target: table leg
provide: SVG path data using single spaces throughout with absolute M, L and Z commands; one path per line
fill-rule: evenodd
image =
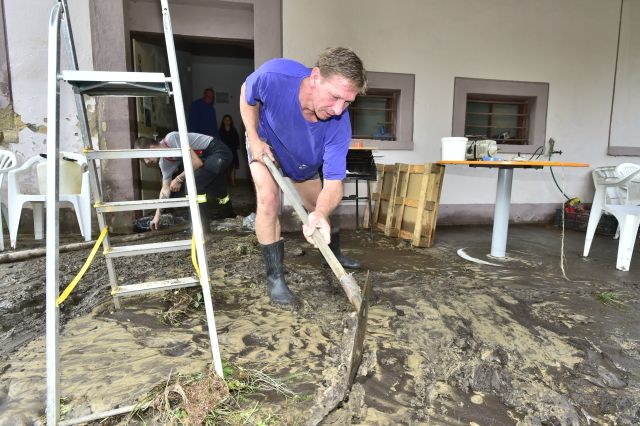
M 367 221 L 370 230 L 372 233 L 373 227 L 373 215 L 371 197 L 371 181 L 367 180 L 366 182 L 367 186 L 367 190 L 368 212 L 368 223 Z
M 513 168 L 500 168 L 498 172 L 498 176 L 494 216 L 491 250 L 491 256 L 501 258 L 505 257 L 509 220 L 510 201 L 512 188 Z
M 355 185 L 356 195 L 355 199 L 356 205 L 356 230 L 358 229 L 359 225 L 359 193 L 358 189 L 359 183 L 359 181 L 356 177 L 355 181 Z

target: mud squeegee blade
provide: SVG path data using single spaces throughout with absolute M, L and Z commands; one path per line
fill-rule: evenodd
M 350 365 L 349 367 L 348 388 L 350 389 L 353 383 L 362 360 L 365 334 L 366 332 L 371 285 L 369 279 L 369 271 L 367 271 L 366 279 L 362 291 L 362 299 L 358 315 L 355 335 Z

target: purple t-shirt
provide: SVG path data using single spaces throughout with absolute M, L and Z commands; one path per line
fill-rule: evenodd
M 341 116 L 334 116 L 329 119 L 310 122 L 304 118 L 299 100 L 299 89 L 303 79 L 310 75 L 311 70 L 298 62 L 286 59 L 273 59 L 264 64 L 247 78 L 245 86 L 245 99 L 249 106 L 261 102 L 258 127 L 258 135 L 269 143 L 285 175 L 296 181 L 308 180 L 316 175 L 321 167 L 325 180 L 343 180 L 346 174 L 346 157 L 351 139 L 351 125 L 347 109 Z

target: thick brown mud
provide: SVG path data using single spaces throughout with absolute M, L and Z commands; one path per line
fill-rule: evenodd
M 556 230 L 536 227 L 516 227 L 510 231 L 509 257 L 497 267 L 470 263 L 456 256 L 456 250 L 464 246 L 473 257 L 483 257 L 490 238 L 486 228 L 441 228 L 434 249 L 411 249 L 405 242 L 364 231 L 343 233 L 343 252 L 363 261 L 369 270 L 373 289 L 363 361 L 349 399 L 321 421 L 325 424 L 569 425 L 573 424 L 640 424 L 640 309 L 640 264 L 634 259 L 635 273 L 620 273 L 614 270 L 616 242 L 602 241 L 588 260 L 579 258 L 583 234 L 567 234 L 565 244 L 569 282 L 559 269 L 560 237 Z M 264 271 L 255 237 L 230 228 L 210 235 L 206 245 L 211 275 L 215 316 L 222 357 L 237 365 L 259 369 L 283 381 L 302 398 L 291 400 L 268 394 L 258 397 L 262 408 L 276 424 L 304 424 L 317 412 L 321 397 L 344 370 L 344 337 L 352 310 L 330 270 L 321 266 L 320 255 L 296 234 L 286 234 L 286 278 L 300 300 L 295 309 L 285 310 L 270 304 L 263 285 Z M 170 292 L 125 299 L 121 310 L 112 308 L 104 259 L 97 259 L 70 299 L 62 306 L 61 388 L 68 419 L 133 403 L 172 374 L 204 371 L 212 358 L 202 306 L 184 311 L 175 325 L 162 320 L 179 294 Z M 43 417 L 45 404 L 44 311 L 44 258 L 0 265 L 0 425 L 32 424 Z M 116 265 L 127 283 L 193 274 L 188 252 L 120 259 Z M 61 281 L 67 283 L 83 263 L 89 250 L 60 254 Z M 361 285 L 365 276 L 364 270 L 353 275 Z M 613 302 L 602 294 L 616 295 Z

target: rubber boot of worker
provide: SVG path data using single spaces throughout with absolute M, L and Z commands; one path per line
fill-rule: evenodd
M 214 220 L 229 218 L 235 218 L 236 215 L 233 209 L 231 199 L 229 195 L 224 196 L 226 197 L 220 198 L 212 198 L 213 206 L 211 217 Z
M 209 203 L 199 203 L 198 206 L 200 214 L 200 218 L 202 227 L 204 233 L 209 233 L 210 231 L 210 223 L 211 219 L 210 216 L 210 210 L 208 204 Z
M 267 287 L 269 296 L 272 302 L 283 305 L 289 305 L 294 303 L 294 296 L 286 284 L 284 277 L 283 263 L 284 253 L 284 240 L 279 241 L 271 244 L 261 245 L 263 259 L 266 267 L 267 281 Z
M 332 231 L 331 236 L 331 240 L 329 244 L 329 247 L 339 262 L 344 268 L 351 269 L 361 269 L 361 264 L 358 260 L 351 259 L 345 256 L 341 253 L 340 242 L 340 236 L 339 231 Z M 323 263 L 326 264 L 326 263 L 323 258 Z

